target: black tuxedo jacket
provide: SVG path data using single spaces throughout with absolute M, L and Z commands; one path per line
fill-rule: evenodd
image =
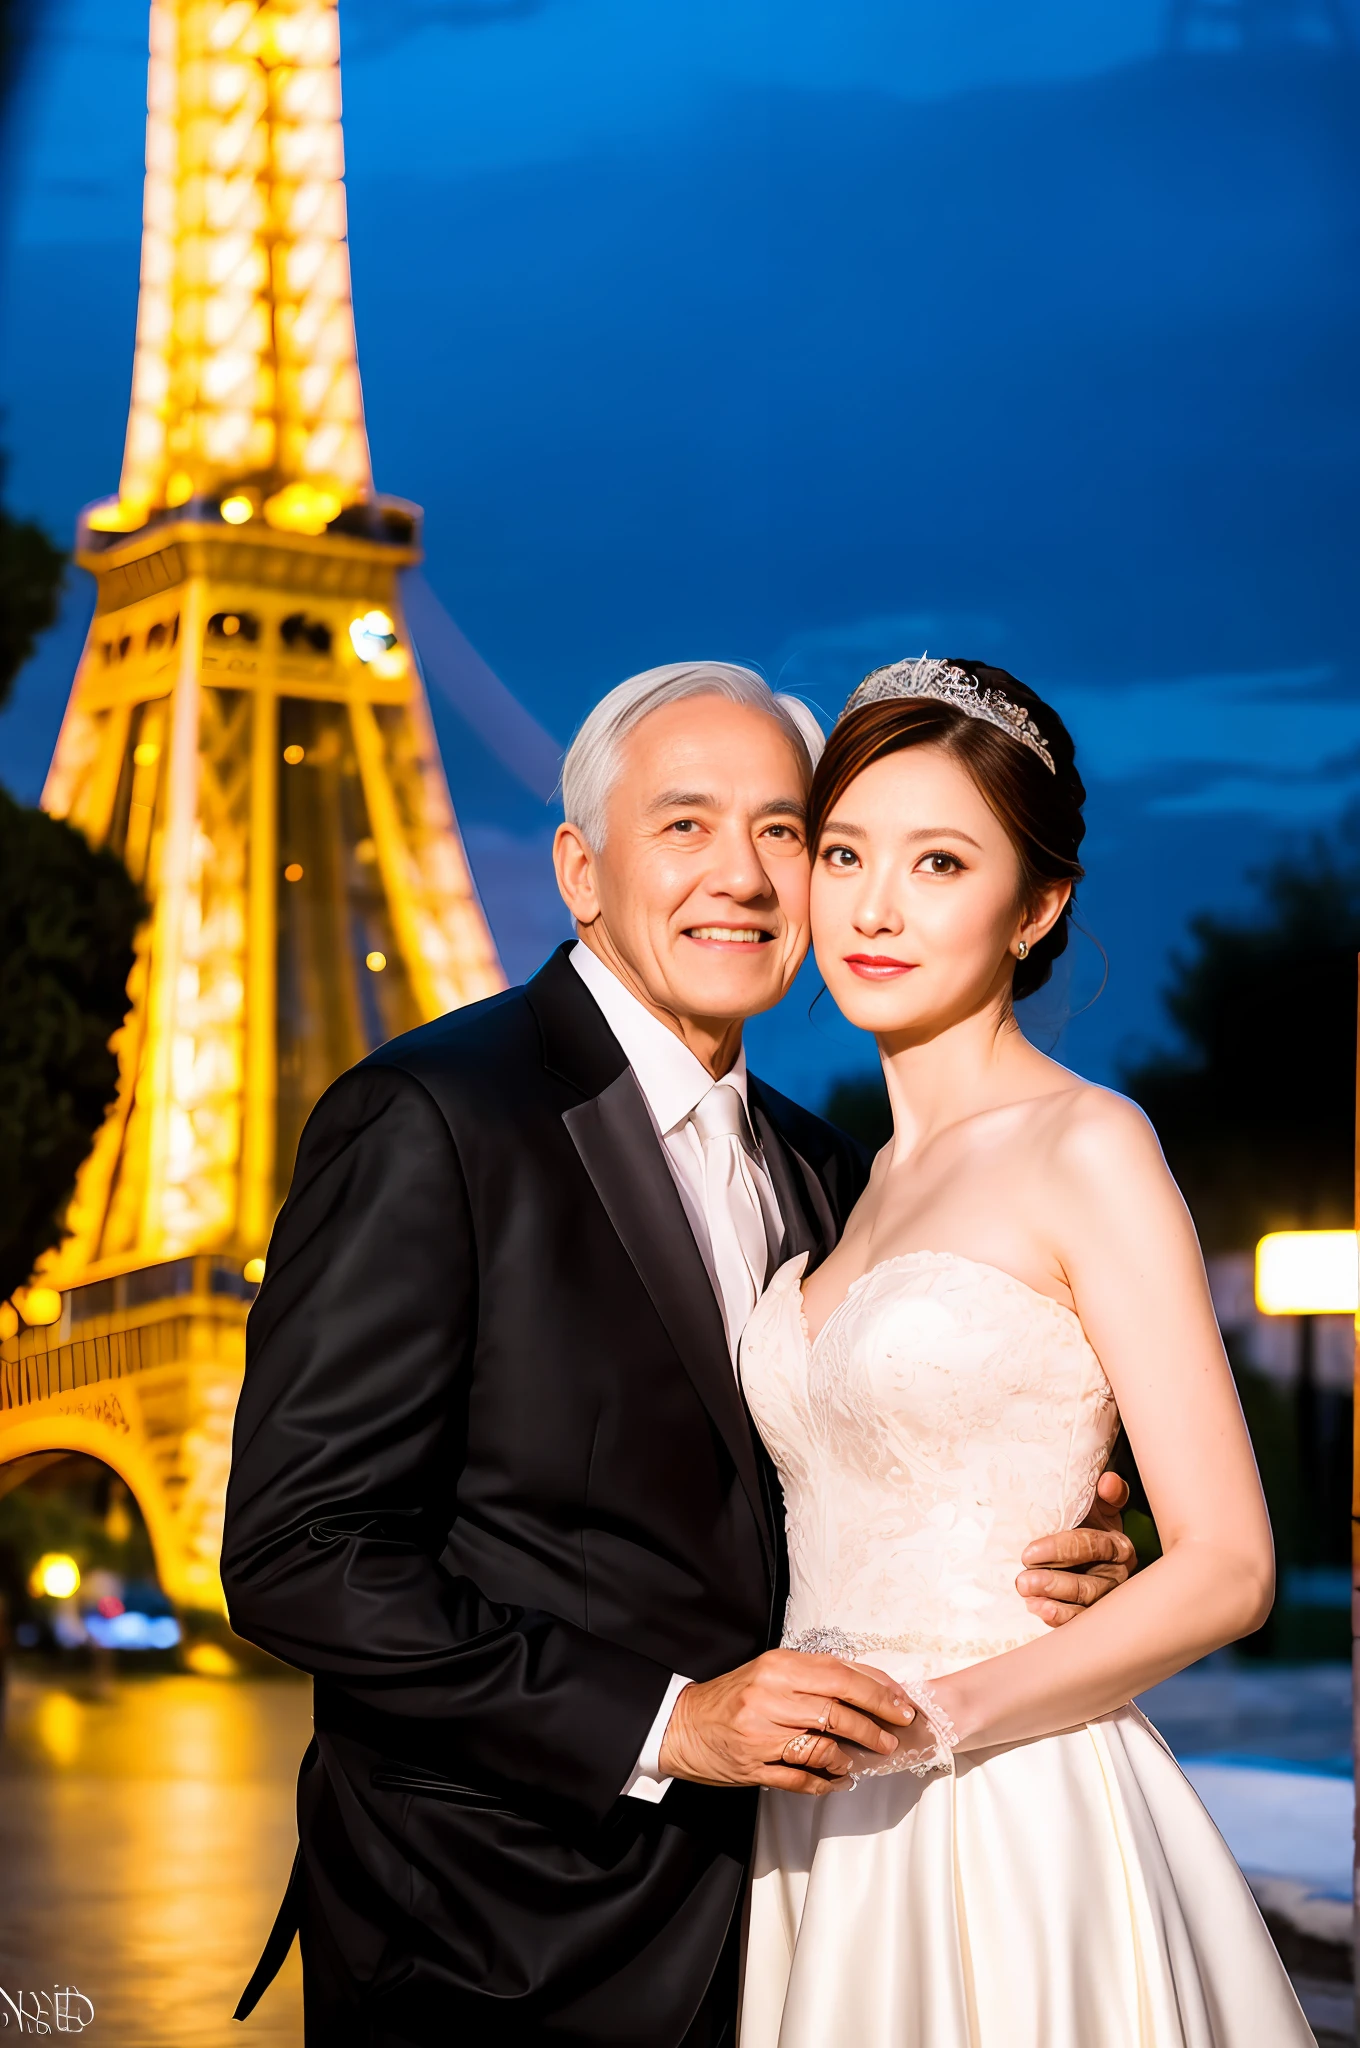
M 249 1326 L 221 1565 L 234 1628 L 314 1678 L 316 1739 L 299 1780 L 300 1863 L 291 1892 L 308 1954 L 339 2004 L 308 2041 L 598 2044 L 676 2048 L 702 2002 L 739 1900 L 754 1816 L 750 1795 L 675 1784 L 657 1806 L 620 1796 L 673 1672 L 704 1680 L 745 1661 L 777 1639 L 783 1598 L 782 1519 L 776 1484 L 739 1395 L 717 1302 L 643 1099 L 622 1051 L 562 949 L 531 982 L 396 1039 L 336 1082 L 309 1119 Z M 850 1140 L 752 1079 L 751 1112 L 787 1225 L 783 1256 L 827 1251 L 865 1180 L 864 1160 Z

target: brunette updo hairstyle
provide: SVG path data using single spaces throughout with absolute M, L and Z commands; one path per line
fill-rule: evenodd
M 1062 880 L 1078 883 L 1085 873 L 1078 856 L 1086 828 L 1082 813 L 1086 792 L 1075 764 L 1074 746 L 1068 731 L 1051 707 L 1004 669 L 950 657 L 950 665 L 963 671 L 983 689 L 997 692 L 1032 715 L 1056 766 L 1053 773 L 1030 749 L 990 722 L 969 716 L 945 702 L 925 698 L 884 700 L 865 704 L 834 726 L 814 775 L 809 804 L 809 842 L 814 858 L 824 825 L 849 785 L 872 764 L 896 752 L 920 745 L 937 745 L 965 768 L 1009 835 L 1019 859 L 1024 907 L 1032 908 L 1044 884 Z M 1014 968 L 1013 999 L 1019 1001 L 1043 987 L 1067 945 L 1074 900 L 1071 896 L 1051 931 Z

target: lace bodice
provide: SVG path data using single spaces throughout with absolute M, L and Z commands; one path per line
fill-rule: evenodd
M 1014 1588 L 1022 1551 L 1035 1537 L 1082 1522 L 1115 1436 L 1118 1418 L 1111 1389 L 1074 1313 L 1000 1270 L 952 1253 L 921 1251 L 882 1262 L 857 1281 L 810 1344 L 799 1291 L 806 1255 L 780 1268 L 750 1319 L 740 1349 L 746 1398 L 784 1484 L 791 1579 L 784 1643 L 862 1656 L 905 1680 L 942 1674 L 1045 1634 Z

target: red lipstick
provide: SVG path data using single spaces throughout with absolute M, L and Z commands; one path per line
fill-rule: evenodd
M 861 954 L 845 956 L 845 964 L 863 980 L 886 981 L 914 970 L 914 964 L 889 956 Z

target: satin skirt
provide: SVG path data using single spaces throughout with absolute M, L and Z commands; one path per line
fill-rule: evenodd
M 884 1776 L 818 1801 L 777 1791 L 762 1793 L 743 1980 L 739 2048 L 1132 2048 L 1313 2048 L 1314 2040 L 1247 1885 L 1219 1834 L 1165 1745 L 1137 1709 L 1128 1706 L 1101 1720 L 1052 1737 L 965 1756 L 954 1777 Z

